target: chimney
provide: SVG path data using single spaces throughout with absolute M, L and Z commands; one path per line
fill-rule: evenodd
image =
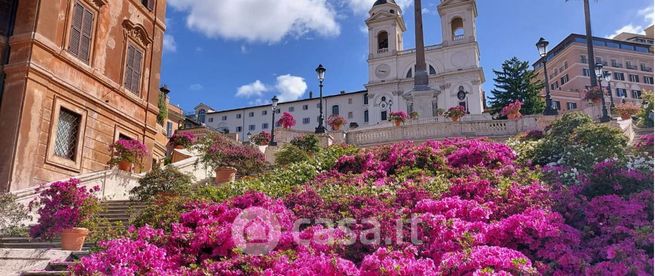
M 313 97 L 313 92 L 311 91 L 309 91 L 309 99 L 312 99 Z
M 340 94 L 345 94 L 346 92 L 347 91 L 344 90 L 340 91 Z

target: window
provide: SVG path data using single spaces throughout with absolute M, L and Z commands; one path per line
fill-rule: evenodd
M 249 117 L 254 117 L 254 112 L 249 112 Z
M 388 37 L 388 33 L 385 31 L 383 31 L 379 33 L 377 37 L 378 47 L 378 52 L 384 52 L 384 51 L 388 50 L 389 44 Z
M 256 126 L 254 125 L 249 125 L 249 129 L 250 131 L 254 131 L 256 128 Z
M 627 90 L 623 88 L 616 88 L 616 93 L 617 97 L 626 97 L 627 95 Z
M 365 93 L 363 96 L 363 98 L 364 104 L 368 104 L 368 93 Z
M 639 90 L 632 90 L 631 93 L 632 98 L 637 99 L 641 99 L 641 93 L 643 93 Z
M 617 80 L 621 81 L 625 81 L 625 78 L 624 73 L 615 72 L 614 75 L 614 79 Z
M 221 117 L 222 121 L 226 121 L 227 120 L 227 116 L 222 116 L 222 119 Z
M 566 75 L 565 75 L 562 77 L 560 79 L 561 84 L 563 85 L 569 81 L 569 77 L 567 73 Z
M 410 68 L 407 73 L 406 76 L 406 78 L 412 78 L 413 76 L 413 70 Z
M 353 117 L 353 112 L 348 112 L 348 119 L 352 119 Z
M 70 53 L 86 63 L 89 63 L 92 39 L 94 15 L 92 12 L 78 1 L 75 4 L 73 8 L 73 13 L 71 22 L 69 42 L 68 49 Z
M 577 103 L 573 102 L 567 102 L 567 110 L 572 110 L 577 109 Z
M 603 61 L 602 63 L 602 57 L 595 57 L 595 62 L 596 64 L 601 63 L 602 65 Z
M 332 108 L 332 115 L 339 115 L 339 106 L 337 105 L 333 105 Z
M 168 121 L 166 125 L 166 135 L 168 138 L 172 137 L 173 133 L 173 123 L 169 121 Z
M 580 62 L 584 64 L 587 64 L 588 63 L 587 56 L 585 55 L 581 55 L 580 58 Z
M 138 48 L 131 43 L 128 43 L 127 54 L 125 65 L 124 85 L 126 89 L 138 95 L 140 93 L 141 73 L 143 55 L 143 51 Z
M 431 65 L 429 65 L 429 75 L 436 75 L 436 69 Z
M 201 123 L 205 123 L 206 111 L 205 109 L 200 109 L 198 112 L 198 121 Z
M 452 40 L 459 40 L 463 39 L 465 33 L 464 30 L 464 26 L 462 18 L 458 17 L 455 17 L 451 22 Z
M 148 10 L 152 11 L 154 7 L 154 0 L 141 0 L 142 5 L 148 9 Z
M 587 68 L 583 68 L 583 76 L 584 76 L 588 77 L 591 76 L 590 70 Z
M 239 119 L 243 118 L 242 117 L 242 114 L 236 114 L 236 118 Z
M 310 118 L 303 118 L 302 122 L 304 123 L 302 124 L 309 124 L 310 122 Z
M 308 105 L 303 105 L 302 109 L 304 110 L 308 110 Z
M 209 117 L 211 118 L 208 118 L 208 122 L 211 123 L 213 122 L 213 118 Z
M 294 106 L 290 106 L 288 109 L 289 112 L 294 112 L 295 111 L 295 107 Z
M 264 110 L 261 112 L 262 116 L 266 116 L 267 114 L 267 110 Z
M 348 104 L 352 104 L 352 98 L 348 98 Z
M 62 107 L 60 111 L 56 130 L 54 146 L 54 155 L 63 158 L 73 161 L 76 161 L 77 149 L 80 127 L 80 123 L 82 119 L 81 115 Z
M 382 111 L 381 114 L 381 119 L 382 121 L 386 121 L 387 119 L 387 111 Z
M 629 74 L 629 78 L 630 82 L 637 82 L 638 84 L 639 80 L 639 76 L 637 75 Z
M 649 76 L 644 76 L 644 83 L 652 85 L 653 83 L 653 77 Z
M 560 101 L 553 101 L 553 107 L 557 109 L 557 110 L 561 110 L 561 105 Z
M 320 102 L 316 104 L 316 108 L 320 108 L 321 105 Z
M 364 122 L 367 123 L 369 122 L 369 112 L 370 111 L 366 110 L 364 112 Z
M 268 123 L 263 123 L 262 125 L 262 129 L 268 129 L 268 125 L 269 127 Z
M 242 127 L 241 126 L 237 126 L 239 127 L 236 127 L 236 132 L 241 132 L 242 131 Z

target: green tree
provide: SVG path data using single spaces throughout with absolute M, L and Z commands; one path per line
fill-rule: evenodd
M 495 88 L 490 92 L 494 95 L 490 97 L 490 107 L 492 114 L 499 114 L 502 108 L 515 101 L 518 100 L 524 102 L 520 112 L 525 115 L 536 114 L 542 113 L 545 108 L 545 103 L 539 92 L 544 88 L 543 82 L 536 79 L 537 75 L 534 71 L 530 69 L 527 61 L 522 61 L 515 57 L 504 62 L 501 71 L 492 71 L 496 74 L 495 83 Z

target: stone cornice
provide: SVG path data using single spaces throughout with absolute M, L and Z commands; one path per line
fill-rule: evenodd
M 153 40 L 149 37 L 148 33 L 142 25 L 133 23 L 129 20 L 124 20 L 122 24 L 124 28 L 126 36 L 128 36 L 132 38 L 140 44 L 141 46 L 146 47 L 151 44 Z

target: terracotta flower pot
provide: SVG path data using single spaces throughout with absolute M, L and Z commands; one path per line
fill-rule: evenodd
M 341 127 L 341 125 L 336 125 L 333 127 L 333 131 L 340 131 Z
M 462 117 L 451 117 L 451 120 L 454 122 L 459 122 L 461 118 Z
M 620 116 L 623 120 L 627 120 L 632 118 L 632 115 L 630 114 L 620 114 Z
M 122 160 L 118 162 L 118 166 L 119 170 L 124 171 L 131 171 L 132 163 L 130 161 L 126 160 Z
M 395 126 L 398 127 L 401 125 L 401 121 L 397 120 L 395 121 L 394 122 Z
M 61 248 L 64 250 L 76 251 L 80 251 L 84 244 L 85 240 L 89 233 L 89 230 L 86 228 L 70 228 L 68 229 L 64 229 L 61 234 Z
M 220 167 L 215 170 L 216 175 L 215 182 L 217 185 L 234 182 L 236 178 L 237 169 L 232 167 Z
M 593 104 L 595 104 L 595 105 L 600 103 L 601 102 L 601 98 L 596 98 L 592 100 Z
M 185 147 L 181 145 L 177 145 L 176 144 L 175 149 L 184 149 Z
M 518 112 L 514 113 L 511 113 L 507 115 L 508 119 L 511 120 L 517 120 L 521 118 L 521 114 Z

